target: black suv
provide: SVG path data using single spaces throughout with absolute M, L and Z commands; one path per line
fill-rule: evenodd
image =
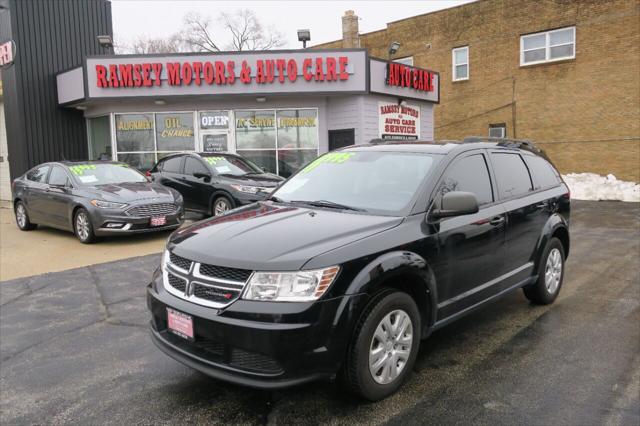
M 452 321 L 511 290 L 521 288 L 532 303 L 551 304 L 560 292 L 569 245 L 570 191 L 545 155 L 530 143 L 488 141 L 463 143 L 390 143 L 353 146 L 321 156 L 296 173 L 263 202 L 252 204 L 220 217 L 205 220 L 175 232 L 169 240 L 160 266 L 148 287 L 148 305 L 152 313 L 151 332 L 154 343 L 168 355 L 215 378 L 261 388 L 279 388 L 339 374 L 349 388 L 367 399 L 377 400 L 392 394 L 410 374 L 421 340 Z
M 206 215 L 218 216 L 235 207 L 266 199 L 270 194 L 285 178 L 266 172 L 251 162 L 238 155 L 225 153 L 186 153 L 167 156 L 159 161 L 148 173 L 154 181 L 177 190 L 183 196 L 185 209 L 202 213 Z

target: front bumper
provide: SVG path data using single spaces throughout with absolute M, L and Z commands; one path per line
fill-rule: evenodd
M 143 217 L 131 216 L 120 210 L 100 209 L 95 208 L 90 214 L 92 219 L 95 235 L 99 236 L 140 233 L 154 232 L 175 229 L 181 225 L 184 217 L 182 208 L 177 209 L 173 214 L 165 215 L 167 224 L 160 226 L 151 226 L 151 217 Z M 110 223 L 123 224 L 118 228 L 110 228 L 106 226 Z
M 179 298 L 165 291 L 157 275 L 147 291 L 147 302 L 153 317 L 150 324 L 152 340 L 166 354 L 183 363 L 212 377 L 242 385 L 266 389 L 283 388 L 334 375 L 342 364 L 353 328 L 366 299 L 365 294 L 345 296 L 323 301 L 304 303 L 280 303 L 239 300 L 220 310 L 198 305 Z M 167 330 L 167 307 L 192 316 L 195 337 L 194 341 L 189 341 L 173 334 Z

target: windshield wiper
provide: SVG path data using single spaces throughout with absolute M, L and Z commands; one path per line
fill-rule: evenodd
M 293 200 L 289 203 L 298 204 L 304 204 L 317 207 L 321 207 L 337 209 L 343 210 L 358 211 L 362 212 L 367 210 L 364 209 L 350 206 L 333 202 L 332 201 L 324 200 L 309 201 L 303 200 Z

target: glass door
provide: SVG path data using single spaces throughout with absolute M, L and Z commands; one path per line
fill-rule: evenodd
M 199 134 L 198 149 L 202 152 L 235 152 L 235 147 L 233 141 L 233 133 L 230 125 L 231 121 L 230 111 L 224 110 L 214 110 L 210 111 L 199 111 Z

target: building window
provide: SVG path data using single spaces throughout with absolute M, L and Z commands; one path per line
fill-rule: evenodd
M 393 62 L 400 63 L 406 65 L 413 66 L 413 56 L 408 56 L 410 57 L 406 57 L 395 59 L 394 58 Z
M 105 116 L 97 117 L 87 119 L 89 148 L 89 160 L 112 160 L 111 139 L 110 116 Z
M 505 138 L 506 136 L 506 125 L 505 123 L 501 123 L 499 124 L 490 124 L 489 127 L 489 137 L 501 138 Z
M 521 36 L 520 51 L 520 62 L 521 66 L 543 63 L 575 58 L 575 27 L 570 27 L 555 30 Z
M 456 48 L 452 50 L 452 71 L 453 81 L 458 81 L 465 80 L 469 79 L 469 46 L 464 47 Z
M 317 157 L 318 153 L 318 109 L 287 109 L 277 110 L 265 110 L 235 111 L 235 118 L 236 126 L 235 130 L 237 153 L 249 159 L 253 162 L 271 172 L 287 177 L 296 171 L 303 165 Z

